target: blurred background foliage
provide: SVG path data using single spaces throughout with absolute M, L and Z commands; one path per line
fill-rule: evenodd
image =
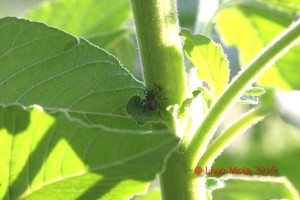
M 223 5 L 217 15 L 212 20 L 200 25 L 205 33 L 222 45 L 230 62 L 231 72 L 231 78 L 258 52 L 278 34 L 298 17 L 300 13 L 300 0 L 228 0 L 226 1 L 218 1 Z M 279 116 L 274 115 L 264 120 L 239 137 L 214 163 L 214 167 L 222 167 L 227 168 L 230 166 L 248 167 L 254 170 L 254 166 L 276 166 L 278 172 L 277 176 L 286 176 L 300 191 L 300 175 L 299 171 L 300 163 L 300 130 L 283 121 Z M 276 88 L 282 90 L 300 90 L 300 60 L 299 55 L 300 49 L 299 44 L 280 60 L 259 80 L 257 84 L 265 88 Z M 123 32 L 115 32 L 118 36 L 115 45 L 109 45 L 101 44 L 101 40 L 97 40 L 89 35 L 80 35 L 91 39 L 94 43 L 107 50 L 118 57 L 125 67 L 133 73 L 138 79 L 142 79 L 141 70 L 135 67 L 139 65 L 137 49 L 134 36 L 132 19 L 129 17 L 124 26 Z M 44 1 L 42 0 L 0 0 L 0 17 L 9 16 L 13 16 L 22 17 L 31 9 L 36 7 Z M 178 5 L 181 27 L 193 29 L 195 33 L 201 33 L 197 27 L 201 22 L 197 21 L 198 0 L 179 0 Z M 233 119 L 237 117 L 251 106 L 239 105 L 228 115 L 228 119 L 224 122 L 223 127 L 227 127 Z M 293 108 L 300 113 L 300 107 Z

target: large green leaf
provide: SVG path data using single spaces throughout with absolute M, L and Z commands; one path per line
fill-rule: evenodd
M 132 32 L 128 29 L 119 29 L 111 32 L 101 33 L 100 33 L 92 35 L 88 37 L 88 40 L 94 44 L 105 49 L 113 49 L 113 48 L 115 45 L 115 43 L 122 39 L 128 34 Z
M 49 25 L 60 28 L 74 35 L 86 36 L 97 33 L 104 32 L 104 33 L 119 29 L 129 17 L 131 13 L 130 6 L 130 1 L 126 0 L 111 1 L 109 0 L 87 0 L 83 1 L 79 0 L 62 0 L 55 2 L 47 2 L 36 8 L 30 11 L 26 16 L 26 18 L 37 21 L 40 21 Z
M 136 67 L 136 63 L 137 53 L 135 44 L 132 38 L 128 37 L 123 37 L 122 40 L 117 41 L 117 43 L 115 44 L 117 47 L 118 48 L 114 48 L 114 46 L 109 46 L 107 49 L 109 52 L 116 56 L 128 70 L 136 76 L 134 77 L 140 78 L 140 80 L 142 80 L 141 75 L 142 77 L 141 71 L 138 71 Z
M 286 178 L 282 177 L 266 177 L 244 176 L 229 177 L 224 178 L 225 183 L 225 187 L 220 189 L 213 190 L 213 199 L 220 200 L 226 199 L 235 200 L 241 200 L 241 199 L 245 200 L 249 199 L 254 200 L 279 199 L 288 199 L 299 200 L 299 195 L 296 190 Z
M 184 44 L 183 48 L 189 58 L 194 64 L 198 70 L 198 75 L 199 79 L 205 81 L 208 85 L 214 97 L 217 97 L 224 89 L 228 83 L 229 75 L 228 61 L 220 45 L 218 45 L 209 38 L 203 35 L 192 35 L 189 30 L 183 29 L 180 33 L 181 36 L 183 36 Z
M 217 29 L 223 40 L 229 45 L 236 45 L 239 51 L 240 61 L 242 66 L 249 62 L 258 52 L 262 50 L 264 46 L 291 24 L 295 17 L 295 15 L 281 11 L 265 4 L 251 1 L 251 3 L 247 3 L 247 0 L 246 3 L 242 3 L 237 6 L 224 9 L 216 17 Z M 290 88 L 299 89 L 300 87 L 300 80 L 298 76 L 300 72 L 298 65 L 300 64 L 300 60 L 298 54 L 300 50 L 300 45 L 297 45 L 276 62 L 275 67 L 270 68 L 264 75 L 262 75 L 258 82 L 264 86 L 277 86 L 283 89 L 292 89 Z
M 109 51 L 110 53 L 114 53 L 120 49 L 125 48 L 123 43 L 118 42 L 125 40 L 128 34 L 133 31 L 124 27 L 124 25 L 131 15 L 130 2 L 129 0 L 120 0 L 116 1 L 106 0 L 59 0 L 61 1 L 47 2 L 38 7 L 35 8 L 26 15 L 26 18 L 36 21 L 39 21 L 51 26 L 57 27 L 74 35 L 82 36 L 102 48 Z M 122 54 L 115 54 L 122 63 L 127 69 L 132 69 L 132 57 L 127 54 L 135 51 L 135 47 L 130 45 L 130 51 L 123 51 Z
M 149 181 L 153 180 L 157 174 L 163 169 L 164 161 L 166 157 L 178 142 L 176 136 L 166 131 L 148 133 L 139 131 L 125 131 L 121 132 L 114 129 L 106 128 L 88 127 L 76 121 L 71 121 L 61 112 L 51 115 L 47 114 L 37 107 L 25 109 L 18 106 L 0 107 L 0 153 L 1 157 L 0 168 L 0 199 L 5 200 L 28 199 L 32 200 L 49 199 L 53 200 L 90 199 L 107 199 L 122 200 L 134 195 L 144 192 Z
M 142 94 L 143 90 L 142 84 L 136 81 L 120 64 L 117 59 L 100 49 L 80 38 L 76 38 L 56 29 L 47 27 L 43 24 L 9 17 L 0 20 L 0 38 L 1 42 L 0 49 L 0 104 L 7 104 L 14 103 L 24 105 L 38 104 L 48 110 L 63 110 L 91 124 L 101 124 L 105 126 L 124 128 L 137 127 L 127 115 L 124 108 L 129 98 L 135 94 Z

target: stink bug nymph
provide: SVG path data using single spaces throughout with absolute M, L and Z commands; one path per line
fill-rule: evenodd
M 161 106 L 158 102 L 157 99 L 160 98 L 165 99 L 165 97 L 161 97 L 157 96 L 158 94 L 162 89 L 156 85 L 154 86 L 157 88 L 150 90 L 145 89 L 144 93 L 145 95 L 145 99 L 142 100 L 143 110 L 144 112 L 147 109 L 151 111 L 156 111 L 154 110 L 159 109 L 159 115 L 160 113 Z

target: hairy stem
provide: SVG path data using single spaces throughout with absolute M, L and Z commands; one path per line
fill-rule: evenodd
M 181 41 L 179 35 L 179 28 L 177 16 L 176 0 L 131 0 L 135 23 L 142 64 L 145 83 L 148 90 L 153 89 L 157 86 L 162 88 L 161 92 L 166 99 L 159 102 L 164 110 L 168 105 L 181 104 L 186 97 L 186 80 L 184 67 Z M 165 171 L 160 176 L 160 181 L 162 197 L 165 200 L 199 199 L 200 191 L 206 192 L 204 184 L 200 184 L 199 180 L 194 180 L 191 175 L 188 175 L 185 161 L 184 154 L 177 149 L 170 157 L 166 163 Z M 162 128 L 159 126 L 152 126 L 156 129 Z M 176 131 L 176 127 L 170 128 Z
M 227 129 L 214 141 L 210 144 L 205 152 L 199 161 L 197 165 L 203 168 L 207 167 L 210 168 L 215 159 L 222 153 L 225 148 L 227 148 L 234 139 L 253 125 L 263 119 L 268 115 L 272 113 L 273 109 L 274 110 L 272 106 L 259 106 L 259 107 L 252 110 L 248 112 L 240 118 L 235 122 Z
M 235 104 L 237 100 L 244 92 L 249 86 L 252 83 L 268 68 L 278 59 L 291 48 L 299 42 L 300 38 L 300 19 L 293 24 L 268 45 L 267 47 L 263 49 L 261 53 L 256 56 L 240 73 L 229 85 L 228 87 L 212 107 L 200 126 L 197 130 L 191 141 L 188 145 L 186 150 L 187 160 L 188 158 L 187 164 L 191 169 L 195 168 L 198 162 L 203 155 L 212 137 L 223 118 L 231 108 Z
M 186 98 L 186 80 L 183 62 L 182 47 L 180 38 L 178 34 L 179 32 L 179 28 L 177 16 L 176 4 L 174 0 L 131 0 L 132 9 L 133 11 L 136 29 L 142 64 L 144 78 L 147 89 L 153 89 L 156 85 L 162 88 L 163 95 L 167 98 L 166 100 L 161 102 L 164 108 L 169 105 L 179 104 Z

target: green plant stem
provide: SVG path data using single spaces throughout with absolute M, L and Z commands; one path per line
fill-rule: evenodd
M 252 83 L 268 68 L 278 59 L 292 47 L 295 46 L 300 39 L 300 20 L 299 20 L 293 24 L 268 45 L 267 47 L 263 49 L 261 53 L 256 56 L 246 67 L 244 67 L 237 77 L 232 81 L 224 92 L 211 108 L 193 137 L 192 138 L 186 149 L 187 164 L 191 169 L 195 168 L 198 162 L 203 155 L 214 133 L 224 117 L 227 113 L 249 86 Z
M 167 98 L 160 101 L 161 109 L 165 109 L 168 105 L 181 104 L 186 97 L 186 80 L 183 62 L 183 58 L 181 41 L 179 35 L 179 28 L 177 16 L 176 0 L 131 0 L 131 4 L 135 22 L 138 42 L 141 56 L 144 78 L 147 89 L 153 89 L 156 85 L 162 88 L 161 95 Z M 194 180 L 191 175 L 187 175 L 187 170 L 185 164 L 184 154 L 177 149 L 170 156 L 166 163 L 165 171 L 160 176 L 161 193 L 164 200 L 200 199 L 200 191 L 205 191 L 205 185 L 198 180 Z M 152 126 L 156 129 L 160 129 L 160 126 Z M 171 127 L 171 129 L 176 130 L 176 127 Z
M 166 99 L 160 102 L 163 108 L 169 105 L 180 104 L 186 98 L 186 80 L 183 62 L 182 47 L 180 38 L 178 34 L 179 33 L 179 29 L 176 4 L 175 0 L 131 0 L 132 9 L 133 11 L 138 41 L 141 57 L 144 78 L 147 89 L 153 89 L 156 85 L 163 88 L 162 92 Z
M 236 121 L 217 138 L 210 144 L 205 152 L 199 161 L 197 165 L 198 166 L 202 167 L 203 169 L 206 167 L 210 168 L 215 159 L 222 153 L 225 148 L 227 148 L 234 139 L 253 125 L 261 120 L 273 112 L 274 110 L 272 106 L 266 106 L 262 105 L 264 106 L 259 106 L 256 108 L 248 112 Z
M 164 200 L 181 200 L 185 199 L 190 200 L 206 200 L 206 195 L 205 180 L 203 177 L 199 179 L 199 175 L 196 180 L 193 175 L 195 175 L 193 171 L 188 171 L 185 165 L 185 161 L 184 154 L 176 152 L 171 155 L 166 164 L 164 173 L 160 175 L 160 186 L 162 198 Z

